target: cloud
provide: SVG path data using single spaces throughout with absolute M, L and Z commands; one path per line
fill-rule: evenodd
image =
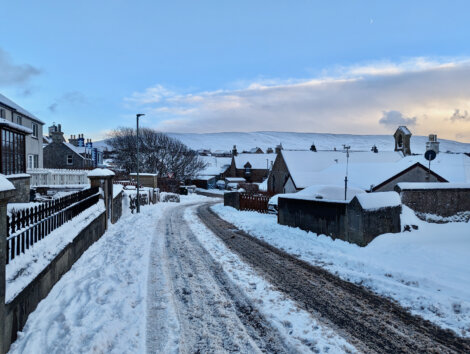
M 462 113 L 461 114 L 459 109 L 455 109 L 453 114 L 450 118 L 450 119 L 452 122 L 461 121 L 470 121 L 470 116 L 467 111 L 465 111 Z
M 415 117 L 410 118 L 404 117 L 402 113 L 398 111 L 393 110 L 391 111 L 383 112 L 383 116 L 382 117 L 379 121 L 379 123 L 384 125 L 389 126 L 395 127 L 401 125 L 408 125 L 412 126 L 416 125 L 417 118 Z
M 0 86 L 5 87 L 9 87 L 19 85 L 23 85 L 27 83 L 35 76 L 39 75 L 42 72 L 34 66 L 27 64 L 21 64 L 21 65 L 13 63 L 13 62 L 9 54 L 0 48 Z
M 266 130 L 363 134 L 387 134 L 393 131 L 396 125 L 406 124 L 415 126 L 413 133 L 426 135 L 434 131 L 442 137 L 456 137 L 458 122 L 453 125 L 442 125 L 443 121 L 448 118 L 448 112 L 456 107 L 470 110 L 470 60 L 428 60 L 421 57 L 399 63 L 381 62 L 363 64 L 323 71 L 321 76 L 302 79 L 276 80 L 275 79 L 254 81 L 239 89 L 196 92 L 186 94 L 157 85 L 140 92 L 133 93 L 125 102 L 129 108 L 142 110 L 147 116 L 147 121 L 152 122 L 155 128 L 165 131 L 194 132 L 249 131 Z M 377 118 L 382 116 L 380 124 Z
M 48 106 L 49 111 L 52 113 L 57 113 L 59 109 L 60 106 L 73 106 L 87 104 L 88 100 L 81 92 L 75 91 L 70 91 L 72 92 L 67 92 L 65 93 Z

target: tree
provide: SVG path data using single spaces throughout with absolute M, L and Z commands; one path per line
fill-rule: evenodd
M 149 128 L 139 128 L 140 172 L 147 173 L 156 173 L 158 176 L 165 177 L 171 174 L 177 179 L 183 181 L 191 178 L 206 167 L 205 163 L 198 157 L 197 153 L 189 148 L 177 139 L 172 138 L 165 134 Z M 137 138 L 135 129 L 126 127 L 121 127 L 112 132 L 107 142 L 113 149 L 115 153 L 114 161 L 116 165 L 129 173 L 136 172 L 137 162 Z

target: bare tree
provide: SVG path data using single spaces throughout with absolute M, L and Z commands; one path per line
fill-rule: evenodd
M 177 139 L 172 138 L 165 134 L 148 128 L 142 128 L 139 132 L 140 145 L 139 150 L 141 172 L 148 173 L 154 173 L 164 177 L 172 173 L 176 179 L 183 180 L 189 179 L 205 168 L 205 164 L 198 156 L 196 152 L 190 149 Z M 113 149 L 115 153 L 114 162 L 128 173 L 136 171 L 137 159 L 137 138 L 135 129 L 126 127 L 121 127 L 112 132 L 107 142 Z

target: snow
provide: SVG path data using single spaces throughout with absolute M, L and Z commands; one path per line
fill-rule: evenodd
M 401 200 L 399 194 L 396 192 L 390 191 L 388 192 L 384 192 L 364 193 L 356 195 L 358 201 L 364 210 L 375 210 L 388 207 L 395 207 L 401 205 Z
M 150 176 L 154 177 L 158 176 L 158 174 L 146 173 L 139 173 L 139 176 Z M 131 173 L 128 175 L 133 176 L 137 176 L 137 173 Z
M 419 315 L 445 328 L 451 329 L 461 336 L 470 337 L 470 280 L 468 270 L 470 266 L 470 224 L 462 222 L 442 224 L 430 224 L 419 220 L 409 208 L 402 206 L 402 225 L 410 224 L 419 226 L 418 230 L 396 234 L 384 234 L 376 238 L 365 248 L 339 240 L 334 240 L 329 237 L 277 224 L 277 218 L 273 215 L 238 210 L 218 204 L 212 207 L 220 216 L 245 231 L 305 261 L 324 268 L 346 280 L 363 285 L 377 293 L 395 300 L 414 314 Z
M 94 169 L 88 173 L 88 177 L 99 177 L 114 176 L 115 174 L 114 172 L 108 169 L 98 168 L 96 168 Z
M 109 226 L 108 231 L 96 242 L 92 245 L 54 287 L 49 294 L 29 317 L 25 327 L 11 347 L 10 353 L 146 353 L 145 342 L 146 338 L 147 280 L 150 245 L 156 231 L 155 226 L 164 210 L 181 204 L 171 203 L 159 203 L 151 206 L 142 206 L 140 214 L 129 214 L 121 218 L 118 223 Z M 181 198 L 183 203 L 199 202 L 208 198 L 195 195 Z
M 113 184 L 113 197 L 115 197 L 123 190 L 124 186 L 120 184 Z
M 244 169 L 245 163 L 250 163 L 252 169 L 265 169 L 263 170 L 269 169 L 276 158 L 277 154 L 248 154 L 239 154 L 234 157 L 236 169 Z
M 100 201 L 57 229 L 35 244 L 23 254 L 14 258 L 6 267 L 6 294 L 5 298 L 7 303 L 14 299 L 16 295 L 22 291 L 51 261 L 63 249 L 92 221 L 105 210 L 104 203 Z
M 84 147 L 78 147 L 72 144 L 67 142 L 63 142 L 63 144 L 82 158 L 86 158 L 81 154 L 86 152 Z
M 330 174 L 336 177 L 342 175 L 343 182 L 346 171 L 347 154 L 343 151 L 319 151 L 315 152 L 309 151 L 290 151 L 282 150 L 282 155 L 287 166 L 290 174 L 297 188 L 305 188 L 313 184 L 317 183 L 318 172 L 322 171 L 330 167 L 334 169 L 327 175 L 319 175 L 325 179 L 319 184 L 335 184 L 326 182 Z M 366 165 L 371 169 L 378 172 L 377 164 L 396 162 L 402 159 L 402 155 L 397 152 L 381 152 L 377 153 L 360 151 L 350 151 L 349 164 L 360 163 Z
M 255 132 L 240 132 L 206 133 L 202 134 L 192 133 L 168 133 L 169 136 L 178 139 L 191 148 L 195 150 L 204 149 L 209 149 L 213 151 L 220 149 L 225 150 L 229 147 L 236 145 L 239 151 L 248 150 L 256 146 L 260 147 L 264 152 L 269 147 L 273 148 L 281 143 L 285 149 L 293 149 L 308 150 L 314 142 L 318 150 L 333 150 L 334 148 L 341 149 L 344 144 L 350 145 L 353 150 L 358 150 L 369 151 L 373 145 L 377 145 L 379 152 L 386 151 L 394 151 L 395 143 L 393 136 L 395 129 L 389 134 L 385 135 L 360 135 L 344 134 L 310 133 L 261 131 Z M 470 144 L 457 142 L 451 140 L 439 139 L 441 151 L 464 152 L 470 152 Z M 428 140 L 428 136 L 419 136 L 413 135 L 411 138 L 411 149 L 412 153 L 424 154 L 426 150 L 426 143 Z
M 31 175 L 27 173 L 19 173 L 17 174 L 4 175 L 8 178 L 27 178 L 31 177 Z
M 245 294 L 249 298 L 253 300 L 256 307 L 281 334 L 283 338 L 301 352 L 312 352 L 312 347 L 307 344 L 313 344 L 314 351 L 318 353 L 330 353 L 356 352 L 355 348 L 347 342 L 332 330 L 319 322 L 309 313 L 299 308 L 295 303 L 280 292 L 274 289 L 271 284 L 266 281 L 224 245 L 222 241 L 200 222 L 193 222 L 198 219 L 194 208 L 185 210 L 185 219 L 203 247 L 210 253 L 217 262 L 221 264 L 224 271 L 229 277 Z
M 2 174 L 0 174 L 0 192 L 14 190 L 15 188 L 13 184 Z
M 231 157 L 224 157 L 204 156 L 198 157 L 207 165 L 203 170 L 199 172 L 200 175 L 204 175 L 209 176 L 209 175 L 216 176 L 226 171 L 230 167 L 232 159 Z
M 227 177 L 226 176 L 225 181 L 230 184 L 231 183 L 235 183 L 244 182 L 246 181 L 245 178 L 237 177 Z
M 365 193 L 364 190 L 352 188 L 348 188 L 347 193 L 347 197 L 345 201 L 344 194 L 344 185 L 343 187 L 332 185 L 313 185 L 302 190 L 296 193 L 289 193 L 278 195 L 282 198 L 296 199 L 309 200 L 315 200 L 341 202 L 349 202 L 353 197 L 362 193 Z
M 470 157 L 464 154 L 455 154 L 442 152 L 437 155 L 436 159 L 431 162 L 431 170 L 433 171 L 450 182 L 459 183 L 470 183 Z M 420 162 L 424 166 L 428 167 L 429 162 L 424 157 L 424 155 L 417 155 L 413 156 L 407 156 L 403 158 L 404 161 L 408 161 L 412 163 Z
M 430 182 L 426 183 L 421 183 L 415 182 L 417 183 L 409 182 L 402 182 L 397 184 L 398 187 L 402 190 L 415 190 L 422 189 L 426 190 L 431 189 L 470 189 L 470 183 L 440 183 L 438 182 L 434 183 Z

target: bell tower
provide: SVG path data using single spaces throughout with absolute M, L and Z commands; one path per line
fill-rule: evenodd
M 394 132 L 395 146 L 395 151 L 401 151 L 405 157 L 406 156 L 411 155 L 411 149 L 410 145 L 411 135 L 412 135 L 408 128 L 405 126 L 399 126 L 395 133 Z

